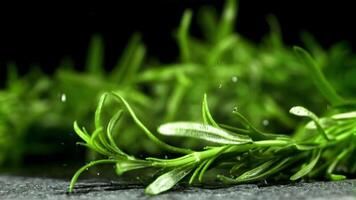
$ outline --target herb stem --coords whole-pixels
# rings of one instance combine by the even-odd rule
[[[243,152],[253,148],[260,147],[283,146],[289,145],[290,143],[291,142],[280,140],[265,140],[263,141],[256,141],[256,142],[237,145],[226,145],[218,147],[215,147],[204,151],[196,152],[187,155],[182,158],[174,159],[159,161],[154,162],[152,165],[158,167],[174,167],[191,163],[198,163],[206,160],[216,156],[217,154],[228,153],[232,152],[237,153]]]
[[[118,162],[117,160],[105,159],[102,160],[92,161],[82,167],[78,170],[77,171],[73,176],[70,183],[68,190],[69,193],[73,191],[75,183],[76,183],[78,178],[82,172],[83,172],[89,168],[96,165],[101,164],[114,164]]]

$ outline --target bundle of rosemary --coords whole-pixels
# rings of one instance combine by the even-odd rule
[[[220,18],[214,8],[203,8],[193,17],[193,13],[187,9],[175,34],[180,52],[177,60],[163,64],[146,54],[146,48],[138,33],[132,36],[115,66],[105,66],[103,38],[95,35],[90,43],[85,69],[79,72],[72,62],[65,61],[52,76],[33,68],[28,75],[18,76],[14,65],[9,65],[7,86],[0,90],[0,166],[19,164],[28,155],[34,156],[43,155],[51,157],[61,152],[67,159],[75,151],[77,138],[70,136],[72,120],[76,119],[91,130],[93,122],[92,115],[95,111],[97,102],[103,92],[112,91],[126,99],[136,109],[135,113],[140,116],[150,130],[162,123],[174,121],[199,121],[201,116],[198,111],[203,93],[209,94],[209,108],[215,120],[230,124],[236,123],[236,115],[226,115],[236,107],[256,128],[270,132],[293,132],[298,126],[298,120],[287,113],[288,109],[296,104],[306,106],[318,114],[324,113],[328,103],[312,86],[312,80],[306,78],[309,72],[295,56],[292,49],[283,43],[281,31],[275,18],[269,16],[268,20],[271,30],[260,43],[253,43],[234,30],[237,16],[237,1],[227,0]],[[310,35],[304,34],[302,38],[306,47],[314,56],[316,63],[339,93],[350,97],[356,88],[354,80],[356,73],[354,65],[356,57],[345,44],[341,43],[324,50]],[[126,133],[113,138],[121,148],[130,154],[149,154],[157,156],[167,153],[151,140],[137,140],[141,135],[141,129],[126,118],[121,118],[121,127]],[[190,149],[197,149],[210,143],[202,143],[201,140],[164,137],[171,144]],[[201,27],[203,37],[193,36],[190,32],[190,26],[194,18]],[[111,110],[116,109],[113,102],[104,106]],[[109,113],[103,113],[104,117],[110,117]],[[65,141],[65,148],[60,144]],[[299,98],[305,95],[309,98]],[[80,158],[86,157],[80,154]]]
[[[217,173],[216,178],[226,184],[235,184],[274,179],[295,181],[302,178],[317,178],[322,177],[332,180],[341,180],[346,178],[345,174],[356,174],[356,161],[354,156],[356,149],[356,120],[355,102],[345,100],[338,95],[325,78],[317,64],[309,54],[298,46],[294,48],[297,56],[305,65],[317,88],[330,104],[329,110],[320,118],[308,109],[300,106],[293,107],[288,111],[294,115],[307,118],[311,121],[303,125],[291,136],[287,135],[264,132],[255,127],[237,108],[233,110],[232,115],[236,118],[239,125],[234,126],[216,122],[209,110],[206,94],[204,97],[201,108],[202,122],[172,122],[161,125],[158,129],[158,133],[171,137],[185,137],[197,139],[212,144],[201,149],[195,150],[173,146],[161,140],[146,127],[136,115],[129,103],[121,96],[114,92],[104,94],[101,98],[95,114],[95,129],[90,135],[85,128],[80,128],[75,121],[74,126],[75,131],[85,143],[79,143],[107,157],[106,159],[92,161],[78,170],[73,177],[68,192],[72,191],[79,175],[90,167],[100,164],[115,164],[117,176],[129,171],[141,169],[155,169],[159,174],[153,182],[147,186],[145,193],[155,195],[170,189],[185,178],[189,176],[189,184],[194,184],[196,180],[203,183],[206,172]],[[117,123],[121,120],[124,109],[128,112],[136,124],[147,137],[163,150],[182,155],[168,159],[153,157],[142,159],[128,154],[117,145],[114,139],[113,132]],[[102,113],[105,101],[110,96],[116,101],[120,102],[124,108],[118,110],[107,124],[103,124]],[[117,129],[121,132],[125,133],[125,129]]]

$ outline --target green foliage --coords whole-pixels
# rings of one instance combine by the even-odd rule
[[[256,129],[251,129],[249,125],[244,127],[234,127],[227,129],[219,126],[215,127],[209,124],[190,122],[175,122],[161,125],[158,129],[159,133],[172,137],[185,137],[212,142],[213,145],[199,150],[182,149],[177,147],[173,147],[154,136],[138,119],[127,102],[115,92],[102,96],[95,116],[96,127],[92,134],[88,134],[84,128],[80,130],[75,122],[74,126],[76,133],[85,141],[84,145],[108,157],[108,159],[95,161],[84,167],[87,168],[96,164],[103,164],[112,163],[117,165],[117,174],[121,175],[128,171],[140,169],[153,168],[163,173],[146,188],[145,193],[153,195],[158,194],[170,189],[187,176],[190,176],[189,184],[194,184],[197,177],[199,182],[203,182],[204,174],[211,169],[220,169],[217,178],[227,184],[235,184],[260,181],[268,179],[278,179],[278,174],[283,174],[293,181],[306,177],[313,178],[324,177],[334,180],[343,179],[347,176],[332,174],[337,166],[342,167],[346,173],[351,173],[353,164],[351,156],[356,149],[354,142],[356,138],[355,130],[356,126],[354,112],[333,114],[319,119],[315,114],[305,108],[299,106],[291,109],[291,113],[300,116],[310,117],[315,126],[313,127],[307,124],[300,127],[304,139],[298,139],[292,136],[279,136],[273,133],[274,139],[261,137],[254,139],[249,138],[252,132],[264,134]],[[182,153],[180,157],[165,159],[150,157],[143,159],[136,158],[125,153],[111,140],[113,132],[104,131],[100,114],[104,106],[104,101],[108,95],[121,102],[139,127],[141,127],[144,133],[159,146],[174,153]],[[207,101],[205,95],[202,105],[203,116],[209,116],[210,120],[214,121],[207,106]],[[78,177],[83,171],[81,167],[74,176],[69,187],[69,192],[73,190]],[[114,126],[113,122],[118,122],[119,118],[115,114],[107,126]],[[238,118],[242,124],[252,124],[243,117]],[[326,124],[319,123],[327,120],[332,123]],[[119,132],[125,132],[125,129],[118,129]]]
[[[31,155],[52,155],[64,150],[59,144],[63,141],[70,141],[74,139],[68,134],[62,134],[71,132],[72,117],[81,120],[91,122],[89,117],[95,109],[97,98],[104,92],[109,90],[114,90],[122,94],[127,99],[133,100],[136,106],[143,107],[150,105],[150,100],[142,91],[138,90],[134,79],[138,69],[141,65],[143,61],[145,53],[145,48],[141,43],[138,35],[134,35],[131,41],[119,61],[119,65],[108,72],[104,71],[103,48],[103,40],[97,35],[92,38],[89,49],[86,68],[84,72],[75,71],[71,66],[70,61],[63,62],[54,75],[46,75],[37,68],[30,69],[29,73],[21,77],[17,75],[15,63],[9,63],[7,84],[6,88],[0,91],[0,134],[1,138],[0,145],[0,165],[13,165],[20,164],[24,156]],[[119,73],[125,73],[124,78],[116,79]],[[44,138],[54,141],[56,143],[47,143]],[[124,72],[120,71],[128,70]]]
[[[316,114],[301,106],[296,106],[290,109],[290,113],[297,116],[309,118],[311,121],[301,127],[295,135],[289,136],[277,134],[264,133],[253,126],[251,122],[235,109],[233,113],[243,127],[221,126],[213,118],[209,110],[206,94],[202,102],[203,123],[189,122],[174,122],[163,124],[158,128],[158,132],[164,135],[172,137],[185,137],[212,142],[212,146],[197,150],[185,149],[171,146],[159,139],[141,123],[128,103],[120,95],[114,93],[104,94],[99,103],[95,117],[95,129],[92,134],[88,134],[84,128],[80,130],[75,122],[74,126],[75,132],[85,141],[84,145],[108,157],[108,160],[99,160],[97,164],[106,163],[115,163],[118,169],[116,174],[121,175],[127,171],[150,168],[154,168],[164,173],[146,187],[146,194],[155,195],[169,190],[186,177],[190,175],[189,184],[194,184],[197,177],[199,182],[203,182],[205,173],[214,168],[217,179],[226,184],[235,184],[261,181],[269,179],[281,180],[287,177],[292,181],[304,178],[318,178],[323,177],[333,180],[339,180],[346,179],[345,175],[333,174],[337,167],[342,167],[344,172],[351,174],[356,163],[351,156],[356,150],[355,145],[356,115],[354,111],[343,112],[338,106],[332,106],[333,113],[320,118]],[[179,153],[184,154],[175,158],[165,159],[150,157],[143,159],[136,158],[127,154],[116,145],[115,141],[111,140],[113,132],[103,130],[101,114],[107,94],[120,101],[149,139],[153,141],[160,147],[173,153]],[[340,97],[327,81],[320,69],[314,67],[315,73],[309,74],[322,94],[331,93],[338,99],[338,104],[344,104],[345,100]],[[72,192],[78,177],[83,171],[82,168],[75,173],[68,190]],[[308,53],[299,48],[296,53],[303,52],[304,56],[299,59],[307,59],[314,62]],[[120,119],[115,114],[107,126],[111,127]],[[322,81],[321,86],[317,81]],[[330,98],[331,103],[335,100]],[[119,128],[120,132],[125,130]],[[119,113],[123,112],[120,108]]]
[[[80,144],[106,158],[90,162],[79,169],[73,177],[69,190],[72,191],[79,175],[88,168],[100,164],[114,164],[118,175],[134,170],[156,169],[161,175],[145,190],[149,194],[157,194],[168,190],[179,182],[189,178],[189,184],[204,182],[208,174],[212,174],[227,184],[233,184],[283,178],[289,180],[325,177],[332,180],[339,180],[345,178],[339,169],[351,174],[356,174],[356,160],[352,156],[355,152],[355,103],[350,99],[356,89],[355,76],[356,56],[351,53],[348,46],[341,43],[324,50],[308,33],[301,37],[310,53],[298,47],[292,49],[284,44],[280,28],[276,19],[272,17],[267,18],[271,30],[258,45],[248,40],[234,30],[237,17],[237,3],[233,0],[227,0],[221,18],[213,8],[204,8],[195,16],[190,10],[185,12],[175,35],[180,52],[176,60],[168,64],[150,62],[146,54],[146,49],[138,33],[132,36],[115,66],[104,66],[104,40],[95,34],[89,46],[85,71],[76,71],[69,60],[65,61],[53,75],[45,75],[35,68],[26,76],[17,76],[15,64],[10,64],[6,88],[0,91],[0,165],[20,163],[23,157],[30,153],[52,155],[59,150],[40,140],[29,141],[36,133],[40,138],[61,133],[61,138],[71,131],[73,119],[80,121],[91,133],[74,122],[74,131],[83,140]],[[190,26],[195,18],[201,27],[203,38],[198,38],[190,34]],[[292,106],[291,112],[311,120],[302,126],[299,119],[287,113]],[[163,159],[159,156],[169,153],[177,157]],[[153,156],[142,159],[132,156],[141,154]],[[160,136],[151,131],[158,126]],[[141,139],[143,132],[148,139]],[[206,98],[209,93],[209,106]]]

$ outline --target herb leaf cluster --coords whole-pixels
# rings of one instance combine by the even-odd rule
[[[161,140],[154,134],[140,121],[127,101],[115,92],[104,94],[97,108],[95,119],[95,129],[91,135],[84,128],[80,129],[76,122],[74,125],[76,133],[86,142],[81,144],[107,157],[107,159],[94,161],[79,169],[73,177],[68,191],[73,191],[78,176],[86,169],[97,164],[106,164],[110,163],[116,165],[116,173],[119,175],[132,170],[153,168],[162,173],[144,190],[148,194],[155,195],[170,189],[185,178],[189,178],[189,185],[198,182],[204,182],[205,174],[213,169],[219,169],[216,178],[226,184],[236,184],[260,181],[270,179],[295,181],[304,178],[317,178],[324,177],[331,180],[340,180],[345,179],[346,175],[337,173],[337,168],[342,168],[345,174],[355,173],[356,167],[355,158],[351,156],[355,153],[356,129],[356,112],[350,109],[350,104],[336,93],[327,81],[308,53],[301,48],[295,47],[296,53],[302,61],[306,63],[306,68],[312,68],[310,74],[314,79],[320,92],[325,95],[333,94],[327,97],[331,106],[331,112],[320,118],[311,111],[301,106],[291,107],[290,113],[299,117],[309,118],[309,122],[301,126],[293,136],[264,132],[258,129],[236,109],[231,113],[237,118],[239,126],[224,125],[215,121],[209,110],[206,94],[204,96],[201,108],[202,122],[173,122],[164,124],[158,127],[158,133],[171,137],[187,137],[209,142],[213,145],[197,150],[195,150],[173,146]],[[174,153],[183,155],[174,158],[166,159],[151,157],[140,159],[126,153],[118,147],[113,139],[112,130],[124,110],[120,109],[110,120],[106,129],[102,125],[101,112],[104,106],[105,99],[109,96],[120,102],[129,113],[136,124],[146,136],[162,149]]]

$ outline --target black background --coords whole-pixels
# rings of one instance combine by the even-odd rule
[[[104,36],[107,66],[113,66],[131,34],[136,31],[142,33],[144,41],[148,47],[148,54],[159,58],[165,62],[173,61],[178,53],[172,33],[178,25],[184,9],[191,8],[195,11],[202,6],[208,5],[215,6],[218,11],[222,11],[223,1],[213,0],[152,0],[148,1],[128,0],[127,1],[87,2],[80,5],[75,5],[71,3],[28,5],[20,3],[10,6],[0,5],[0,76],[4,79],[5,64],[10,61],[15,61],[23,74],[32,65],[39,65],[47,72],[52,72],[60,62],[63,57],[71,57],[79,69],[83,67],[90,37],[96,32]],[[269,30],[265,19],[268,14],[274,14],[280,22],[286,43],[290,45],[300,44],[299,37],[300,31],[305,30],[313,33],[325,47],[342,40],[348,41],[353,47],[356,43],[355,32],[354,28],[356,15],[352,1],[334,1],[330,3],[326,2],[311,5],[309,1],[274,1],[240,0],[239,5],[239,11],[236,30],[248,38],[257,41]],[[193,33],[197,34],[198,30],[194,24]]]

